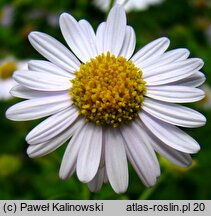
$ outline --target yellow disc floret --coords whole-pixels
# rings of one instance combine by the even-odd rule
[[[13,73],[17,68],[17,66],[15,62],[13,61],[5,61],[4,63],[0,64],[0,79],[7,79],[12,77]]]
[[[72,87],[70,91],[74,104],[78,107],[80,114],[85,116],[86,120],[87,121],[106,126],[107,125],[111,125],[116,128],[120,123],[124,123],[133,119],[136,117],[141,108],[143,97],[145,90],[145,83],[142,78],[142,71],[134,65],[132,61],[128,61],[123,57],[116,57],[108,52],[105,54],[100,55],[86,63],[81,65],[79,70],[74,72],[76,76],[72,81]]]

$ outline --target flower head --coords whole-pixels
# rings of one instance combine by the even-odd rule
[[[133,55],[136,42],[135,32],[132,27],[127,25],[125,12],[122,6],[116,5],[111,9],[106,22],[101,23],[95,33],[90,24],[85,20],[76,21],[70,14],[63,13],[60,18],[60,26],[63,35],[72,52],[55,39],[45,33],[35,32],[30,33],[29,39],[34,48],[49,61],[37,60],[29,61],[29,70],[15,72],[14,78],[19,84],[10,91],[14,96],[27,99],[8,109],[6,114],[9,119],[18,121],[31,120],[50,116],[33,129],[25,138],[29,145],[27,152],[30,157],[39,157],[52,152],[68,140],[70,140],[63,158],[59,174],[62,179],[67,179],[76,171],[79,180],[88,184],[89,188],[93,191],[99,190],[104,182],[109,182],[114,190],[118,193],[124,192],[128,185],[128,158],[142,181],[148,187],[153,186],[161,172],[155,151],[162,155],[174,164],[185,167],[191,164],[190,154],[195,153],[200,149],[199,144],[177,126],[192,128],[204,125],[206,120],[204,116],[196,111],[178,104],[192,102],[200,100],[204,97],[204,92],[198,88],[205,80],[204,75],[199,71],[203,65],[203,61],[198,58],[188,58],[190,52],[184,48],[167,51],[169,40],[164,37],[153,41],[145,46]]]
[[[202,100],[198,102],[198,105],[202,108],[207,109],[205,110],[210,110],[211,108],[211,89],[210,85],[206,84],[204,84],[203,86],[202,84],[201,90],[202,88],[205,93],[205,96]]]
[[[12,79],[13,72],[18,69],[26,69],[27,65],[25,61],[18,61],[11,57],[8,57],[0,61],[0,100],[7,100],[11,98],[11,94],[9,93],[10,89],[16,85],[18,84]]]

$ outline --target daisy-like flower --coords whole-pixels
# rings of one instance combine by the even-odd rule
[[[85,20],[76,21],[70,14],[63,13],[60,18],[60,26],[63,35],[72,52],[55,39],[45,33],[35,32],[30,33],[29,39],[33,47],[49,61],[33,60],[29,62],[29,70],[15,72],[14,78],[19,84],[11,90],[13,96],[28,99],[13,106],[7,110],[6,114],[9,119],[19,121],[31,120],[50,116],[33,129],[25,138],[29,145],[27,152],[30,157],[37,157],[45,155],[53,151],[68,140],[70,140],[63,157],[59,174],[62,179],[67,179],[76,171],[79,180],[88,184],[91,191],[98,191],[104,182],[109,182],[116,193],[121,193],[127,190],[128,184],[128,158],[140,178],[147,187],[153,186],[161,172],[155,151],[162,155],[174,164],[185,167],[191,164],[190,154],[198,152],[200,147],[197,142],[177,126],[192,128],[204,125],[206,120],[204,116],[194,110],[174,103],[187,103],[197,101],[204,97],[204,92],[196,87],[200,86],[205,80],[204,75],[199,71],[203,65],[203,61],[198,58],[188,58],[190,52],[186,49],[177,49],[165,52],[169,45],[169,40],[164,37],[151,42],[133,55],[136,42],[135,32],[132,27],[127,25],[125,12],[122,6],[116,5],[111,9],[106,22],[101,23],[97,29],[96,34],[89,23]]]
[[[201,88],[205,93],[205,97],[200,101],[199,101],[198,105],[202,108],[207,109],[205,110],[210,110],[211,108],[211,89],[210,85],[204,84]]]
[[[26,69],[27,67],[27,63],[24,61],[18,61],[11,57],[7,57],[9,58],[6,58],[1,61],[0,62],[0,100],[7,100],[11,98],[11,94],[9,93],[10,89],[16,85],[18,84],[12,79],[12,75],[15,70],[20,69]]]
[[[131,11],[145,10],[146,9],[151,5],[153,5],[161,3],[164,0],[114,0],[113,2],[114,5],[118,3],[119,4],[123,5],[126,11],[130,12]],[[112,4],[112,0],[93,0],[94,5],[95,5],[100,9],[103,11],[108,11],[110,4]]]

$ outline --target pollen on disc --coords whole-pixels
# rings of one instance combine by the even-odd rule
[[[72,81],[72,87],[70,90],[71,98],[76,106],[77,106],[81,115],[85,116],[86,120],[87,121],[102,125],[112,125],[113,127],[117,127],[122,123],[130,121],[136,117],[142,106],[143,96],[145,92],[145,83],[142,78],[142,71],[134,65],[132,61],[128,61],[123,57],[116,57],[108,52],[106,55],[102,54],[81,65],[79,70],[75,71],[76,76]]]

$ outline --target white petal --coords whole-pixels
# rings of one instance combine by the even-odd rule
[[[76,162],[78,155],[80,147],[83,146],[83,137],[85,136],[86,128],[85,124],[80,128],[78,128],[78,129],[71,139],[65,151],[60,168],[59,175],[61,179],[66,179],[68,178],[74,173],[76,165]]]
[[[84,120],[79,119],[72,125],[60,134],[55,137],[52,139],[46,142],[35,145],[29,145],[28,149],[27,150],[27,154],[32,158],[39,157],[43,156],[52,152],[58,148],[63,144],[69,139],[73,136],[73,135],[77,129],[82,127],[84,123]]]
[[[169,39],[164,37],[157,39],[153,41],[146,45],[135,54],[131,59],[137,67],[142,68],[142,64],[143,62],[148,60],[148,59],[152,60],[152,59],[156,58],[165,52],[168,47],[170,43]]]
[[[100,190],[103,184],[104,178],[105,169],[104,167],[100,169],[99,169],[96,175],[88,184],[88,186],[91,192],[96,192]]]
[[[59,95],[46,97],[30,99],[16,104],[9,108],[6,112],[6,114],[7,118],[16,121],[21,121],[32,120],[44,117],[50,115],[51,115],[64,109],[70,106],[71,106],[72,102],[70,98],[69,94],[61,94]]]
[[[97,173],[93,179],[89,182],[88,181],[88,186],[90,190],[90,191],[95,192],[99,191],[101,188],[103,184],[104,183],[108,183],[108,179],[105,167],[105,149],[104,151],[105,143],[104,137],[105,132],[104,131],[106,129],[103,129],[103,133],[102,147],[101,158],[100,165],[98,169]]]
[[[201,59],[197,58],[191,58],[184,60],[176,62],[172,62],[162,65],[159,66],[160,62],[160,59],[161,58],[157,59],[157,63],[148,67],[147,67],[143,70],[144,72],[144,78],[152,77],[152,76],[165,73],[165,71],[168,71],[169,73],[175,70],[176,69],[183,70],[187,70],[187,71],[191,70],[195,70],[196,71],[202,67],[203,66],[203,62]],[[162,64],[162,61],[161,62]]]
[[[25,87],[36,90],[45,91],[59,91],[66,90],[71,88],[71,84],[70,80],[66,77],[63,77],[55,75],[47,74],[43,72],[33,71],[16,71],[13,76],[14,80]]]
[[[123,126],[121,129],[122,136],[124,137],[126,146],[127,153],[128,157],[137,173],[147,187],[153,186],[156,182],[157,177],[160,173],[159,164],[154,151],[147,137],[146,133],[143,129],[143,125],[142,127],[134,121],[128,126]]]
[[[160,85],[169,83],[183,79],[193,74],[200,69],[203,65],[203,61],[200,59],[194,58],[196,59],[189,59],[166,65],[159,67],[160,68],[155,68],[151,70],[143,70],[143,77],[144,79],[147,83],[147,85]]]
[[[15,97],[28,99],[44,97],[53,96],[64,94],[68,94],[68,90],[62,91],[53,91],[49,92],[43,91],[38,91],[24,87],[20,85],[17,85],[13,87],[10,92],[12,96],[13,95]]]
[[[105,163],[109,181],[112,187],[116,193],[122,193],[126,191],[128,186],[128,167],[126,154],[124,145],[124,141],[119,130],[114,128],[110,129],[108,128],[105,132]]]
[[[85,20],[81,20],[80,19],[79,24],[81,28],[84,33],[84,34],[87,38],[89,46],[90,52],[89,50],[90,54],[90,58],[91,56],[92,58],[98,55],[97,51],[96,40],[96,36],[94,31],[92,27],[89,22],[88,22]]]
[[[83,29],[82,29],[78,22],[69,14],[65,13],[63,13],[60,17],[60,27],[64,38],[71,49],[79,59],[83,62],[89,61],[91,57],[95,56],[95,53],[93,56],[93,51],[90,45],[90,43],[92,39],[92,35],[84,33],[84,26]],[[91,35],[91,39],[90,37]]]
[[[51,74],[60,76],[70,78],[68,79],[72,79],[76,76],[70,71],[64,70],[61,68],[50,62],[42,60],[31,60],[30,62],[29,60],[28,66],[29,70],[36,71],[38,71]]]
[[[11,78],[5,80],[1,80],[1,77],[0,79],[0,100],[7,100],[11,98],[10,90],[16,85],[18,84]]]
[[[198,152],[200,150],[200,146],[199,145],[194,139],[177,127],[173,125],[166,123],[154,118],[143,111],[139,114],[139,115],[141,119],[148,129],[157,137],[163,142],[167,145],[179,151],[190,154]]]
[[[136,43],[136,38],[135,33],[132,27],[128,26],[126,28],[126,32],[122,48],[119,54],[119,56],[123,56],[127,59],[129,59],[132,55],[134,51]]]
[[[126,24],[126,17],[124,8],[117,4],[111,9],[111,10],[108,15],[105,32],[104,41],[104,53],[107,53],[105,52],[110,51],[110,53],[115,55],[118,56],[122,47],[125,36]]]
[[[104,175],[104,183],[107,183],[105,184],[109,183],[108,176],[106,170],[107,169],[103,169],[105,170]]]
[[[155,99],[162,101],[164,101],[174,103],[185,103],[198,101],[205,97],[205,93],[200,89],[199,89],[191,87],[171,85],[165,85],[161,86],[148,86],[147,89],[146,96]]]
[[[26,137],[26,139],[27,143],[32,144],[36,144],[41,143],[47,141],[51,139],[59,134],[72,124],[76,119],[78,116],[78,111],[75,106],[72,106],[50,117],[43,121],[34,128]]]
[[[191,156],[189,154],[181,152],[170,147],[164,143],[156,137],[149,131],[148,132],[148,136],[152,145],[156,152],[157,152],[164,157],[169,161],[174,164],[178,166],[185,167],[190,166],[192,162]]]
[[[106,22],[102,22],[98,27],[96,33],[96,40],[97,50],[99,55],[103,53],[104,49],[104,42],[105,32],[106,26]]]
[[[62,44],[58,41],[52,37],[44,33],[38,32],[31,32],[29,35],[29,40],[33,47],[42,55],[47,59],[58,66],[68,71],[74,71],[78,69],[80,64],[80,63],[72,53]]]
[[[205,125],[206,121],[206,118],[200,113],[192,109],[180,105],[163,102],[160,102],[152,99],[146,98],[145,97],[143,104],[142,109],[157,118],[168,123],[184,127],[194,128],[195,127],[199,127]]]
[[[99,169],[105,167],[105,128],[102,128],[102,142],[101,157],[100,162]]]
[[[94,177],[96,174],[99,167],[101,157],[102,143],[102,127],[92,124],[88,123],[84,131],[84,136],[82,142],[82,144],[80,148],[77,160],[76,170],[78,178],[83,182],[87,183],[91,181]]]
[[[171,63],[187,59],[190,53],[189,50],[182,48],[178,48],[180,49],[176,49],[168,51],[159,56],[159,61],[156,57],[156,59],[150,58],[146,61],[142,62],[142,64],[140,66],[141,69],[146,70],[144,69],[149,70],[155,68]]]
[[[180,80],[170,83],[172,85],[180,85],[184,86],[197,87],[201,86],[205,81],[206,79],[203,73],[199,71],[195,72],[194,74],[192,74],[188,77],[181,80]]]

